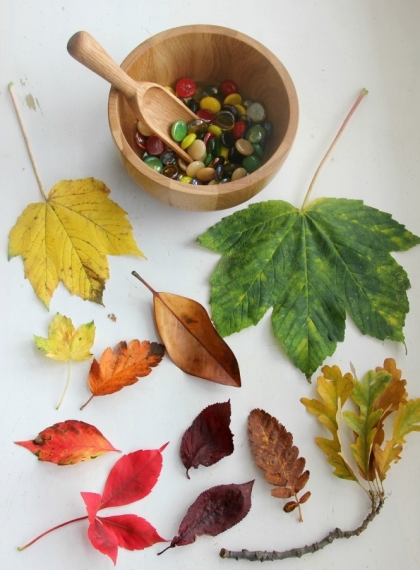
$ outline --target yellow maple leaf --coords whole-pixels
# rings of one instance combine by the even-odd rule
[[[109,273],[107,255],[131,254],[144,256],[135,243],[130,222],[126,219],[126,212],[118,205],[107,197],[110,191],[102,181],[91,178],[76,180],[63,180],[52,188],[45,202],[31,204],[26,207],[9,234],[9,259],[19,255],[23,258],[25,275],[30,281],[37,295],[48,308],[52,295],[61,280],[70,292],[82,298],[102,304],[102,296]]]
[[[82,325],[76,330],[70,318],[57,313],[50,323],[48,332],[50,337],[46,338],[34,335],[35,344],[38,348],[43,351],[46,357],[57,360],[69,363],[66,385],[57,408],[58,409],[61,404],[68,387],[70,376],[70,365],[71,361],[83,361],[88,359],[93,355],[89,352],[93,345],[95,336],[96,329],[93,321],[89,323]]]

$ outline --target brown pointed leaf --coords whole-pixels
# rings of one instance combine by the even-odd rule
[[[298,457],[299,451],[297,447],[293,445],[293,437],[279,421],[263,410],[254,408],[249,415],[248,422],[248,433],[252,451],[257,465],[265,472],[267,482],[279,487],[271,491],[272,496],[279,498],[288,498],[293,496],[297,502],[287,503],[284,508],[285,512],[290,512],[299,504],[298,493],[306,484],[309,478],[309,471],[302,472],[306,462],[303,457]]]
[[[234,449],[233,440],[233,435],[230,429],[231,408],[230,401],[222,403],[217,403],[207,406],[195,419],[192,424],[185,432],[182,439],[180,451],[181,459],[187,471],[187,477],[189,478],[188,472],[191,467],[197,469],[199,465],[210,466],[221,460],[223,458],[232,454]]]
[[[241,387],[241,381],[238,363],[232,351],[215,329],[205,308],[194,300],[174,294],[154,291],[135,271],[131,272],[154,294],[154,313],[157,328],[165,346],[168,354],[175,364],[182,370],[191,375],[221,384],[237,387]]]
[[[121,341],[114,349],[108,348],[103,353],[99,364],[94,358],[89,374],[88,384],[93,396],[101,396],[111,394],[137,382],[139,377],[143,377],[149,375],[154,367],[160,363],[165,353],[165,347],[160,343],[145,341],[133,340],[127,344],[125,341]],[[89,399],[81,409],[90,401]]]
[[[15,442],[16,444],[26,448],[38,457],[38,460],[43,461],[51,462],[61,466],[75,464],[86,460],[93,459],[105,453],[112,451],[117,451],[95,426],[76,420],[68,420],[53,425],[41,431],[37,437],[33,440]]]

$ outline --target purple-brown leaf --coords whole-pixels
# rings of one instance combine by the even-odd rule
[[[192,424],[186,431],[183,436],[181,444],[180,453],[182,462],[186,469],[187,477],[190,478],[188,472],[191,467],[197,469],[199,465],[208,466],[212,465],[219,461],[223,458],[232,454],[234,449],[233,440],[233,435],[230,429],[230,424],[231,410],[230,401],[210,405],[204,409],[195,419]]]
[[[191,544],[201,535],[215,536],[229,529],[241,521],[247,514],[251,507],[251,493],[254,482],[253,480],[243,484],[231,484],[215,486],[200,494],[196,500],[190,507],[180,525],[177,535],[172,540],[170,545],[161,553],[173,547]]]

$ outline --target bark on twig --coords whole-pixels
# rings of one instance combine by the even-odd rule
[[[219,554],[221,558],[226,558],[240,560],[258,561],[262,562],[267,561],[281,560],[295,557],[299,558],[306,554],[316,552],[321,549],[330,544],[336,539],[345,538],[350,538],[361,534],[380,511],[384,503],[383,497],[372,497],[371,511],[358,528],[348,531],[344,531],[339,528],[334,529],[329,534],[319,541],[302,547],[284,551],[250,551],[246,549],[239,551],[232,551],[222,548]]]

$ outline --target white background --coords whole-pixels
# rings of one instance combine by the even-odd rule
[[[159,340],[153,321],[151,294],[130,275],[134,268],[157,289],[192,297],[208,308],[209,278],[220,257],[195,244],[196,237],[233,210],[209,213],[177,211],[152,199],[129,178],[118,159],[107,123],[108,84],[73,60],[66,51],[67,40],[79,29],[90,31],[119,63],[140,42],[163,30],[185,24],[206,23],[234,28],[264,43],[285,65],[294,80],[300,103],[300,121],[296,142],[282,170],[265,190],[250,202],[282,198],[299,207],[316,167],[362,87],[369,90],[317,182],[313,196],[364,199],[366,204],[387,211],[417,235],[420,231],[420,3],[416,0],[215,0],[211,2],[123,0],[46,1],[2,0],[0,24],[0,201],[1,276],[0,473],[0,561],[5,570],[64,570],[111,569],[112,561],[92,548],[86,535],[86,521],[58,530],[21,553],[16,548],[50,527],[86,513],[79,491],[101,492],[107,474],[119,455],[112,454],[67,468],[41,462],[13,442],[33,438],[44,428],[65,419],[80,419],[95,425],[116,447],[126,452],[159,447],[169,440],[160,481],[148,498],[118,510],[146,517],[165,538],[172,539],[187,508],[201,491],[218,484],[255,480],[252,511],[240,524],[215,538],[202,537],[193,545],[173,549],[158,558],[159,544],[141,552],[119,551],[117,566],[122,569],[250,568],[247,561],[220,560],[219,548],[285,550],[319,540],[337,526],[347,530],[359,526],[369,509],[368,499],[354,483],[337,480],[313,440],[316,435],[325,435],[299,402],[301,397],[314,397],[315,390],[285,357],[272,335],[268,313],[259,325],[227,338],[240,363],[243,388],[227,388],[185,375],[166,357],[149,377],[112,396],[94,399],[82,413],[78,407],[90,396],[86,384],[90,361],[73,366],[70,389],[60,411],[54,410],[65,381],[66,365],[46,359],[35,347],[32,334],[47,336],[48,324],[57,311],[71,318],[76,326],[94,319],[97,329],[93,353],[98,359],[105,348],[125,339]],[[109,258],[111,275],[104,294],[104,307],[70,296],[61,284],[55,293],[48,313],[24,277],[21,258],[7,261],[8,233],[25,206],[41,199],[6,85],[13,83],[45,189],[49,190],[58,180],[94,177],[105,182],[111,190],[111,198],[127,211],[138,244],[148,261],[132,257]],[[285,569],[416,569],[420,567],[420,511],[419,507],[420,437],[410,433],[401,463],[393,466],[385,484],[387,498],[383,511],[360,537],[336,542],[316,554],[275,563]],[[303,508],[305,523],[282,511],[283,501],[272,498],[262,472],[254,466],[246,436],[246,418],[253,407],[260,407],[278,418],[291,431],[312,475],[307,486],[313,496]],[[408,292],[411,308],[405,325],[406,347],[362,336],[348,319],[345,340],[327,362],[348,371],[352,362],[360,376],[392,356],[403,371],[411,397],[420,397],[419,357],[420,323],[420,249],[394,255],[407,271],[413,287]],[[179,458],[179,442],[184,431],[204,406],[231,398],[235,453],[214,466],[193,471],[188,482]],[[27,106],[33,96],[36,109]],[[106,316],[115,313],[116,324]]]

